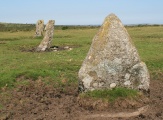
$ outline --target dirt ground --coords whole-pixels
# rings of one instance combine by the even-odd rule
[[[3,91],[0,95],[0,120],[87,120],[85,119],[92,120],[128,120],[163,120],[163,81],[161,80],[155,80],[151,81],[150,90],[150,101],[148,110],[144,113],[134,117],[126,118],[114,118],[99,116],[94,117],[94,118],[89,117],[92,115],[107,114],[119,112],[130,111],[134,110],[134,106],[132,110],[131,109],[131,107],[127,107],[121,103],[115,105],[117,106],[112,107],[109,109],[100,109],[96,110],[91,107],[83,107],[79,104],[78,100],[78,94],[76,86],[68,86],[63,88],[65,89],[59,88],[55,88],[51,85],[46,85],[42,82],[39,80],[35,81],[30,81],[29,84],[21,85],[11,90],[7,90],[4,86]]]

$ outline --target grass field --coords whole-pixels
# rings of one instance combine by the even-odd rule
[[[41,78],[43,80],[59,83],[60,86],[66,83],[78,84],[78,72],[85,57],[89,49],[93,37],[97,32],[99,28],[91,28],[83,29],[77,28],[79,29],[68,29],[64,30],[60,29],[55,30],[54,37],[52,45],[61,46],[73,46],[74,48],[70,51],[45,52],[40,53],[36,52],[28,52],[28,50],[38,46],[42,39],[43,38],[33,38],[35,32],[34,30],[30,31],[24,31],[10,32],[12,31],[4,32],[0,32],[0,87],[7,86],[13,86],[19,78],[36,80]],[[147,26],[143,27],[126,27],[132,39],[133,40],[142,60],[146,63],[148,68],[150,72],[151,78],[153,80],[158,79],[163,76],[163,26]]]

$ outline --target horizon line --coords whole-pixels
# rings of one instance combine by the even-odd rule
[[[56,24],[54,25],[61,26],[100,26],[103,24]],[[151,23],[134,23],[136,24],[132,23],[134,24],[123,24],[126,26],[130,26],[143,25],[163,25],[163,24]],[[32,24],[30,25],[35,24],[37,23],[20,23],[12,22],[14,23],[6,22],[0,22],[0,24]],[[45,23],[44,25],[46,25]]]

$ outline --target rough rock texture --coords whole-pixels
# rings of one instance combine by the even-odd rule
[[[54,25],[55,21],[53,20],[49,20],[49,21],[46,26],[45,29],[46,32],[44,37],[40,44],[37,48],[36,51],[45,51],[46,49],[50,48],[51,42],[53,38],[54,30]]]
[[[148,71],[146,65],[141,61],[137,51],[131,40],[131,39],[127,31],[119,19],[114,14],[110,14],[105,20],[103,24],[98,32],[93,39],[92,44],[88,53],[79,71],[79,90],[81,91],[85,91],[97,89],[101,89],[105,88],[110,89],[116,87],[124,87],[145,91],[149,91],[149,85],[150,79]]]
[[[36,31],[35,36],[43,36],[44,26],[44,20],[38,20],[36,24]]]

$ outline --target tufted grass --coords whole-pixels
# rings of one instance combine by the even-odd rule
[[[102,99],[109,102],[112,102],[119,98],[125,98],[134,99],[138,97],[139,93],[138,91],[132,89],[122,88],[116,88],[112,90],[105,89],[103,90],[99,90],[89,91],[85,93],[81,93],[80,96],[82,98],[91,98],[98,99]]]

